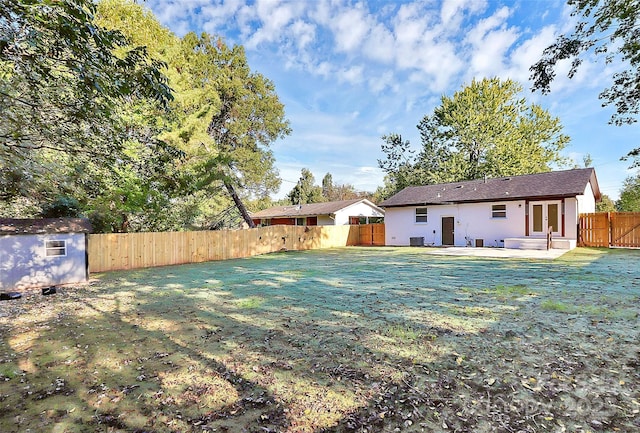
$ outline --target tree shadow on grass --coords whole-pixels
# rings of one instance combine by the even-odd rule
[[[31,426],[42,431],[57,422],[76,432],[106,427],[116,431],[265,431],[422,431],[543,431],[556,425],[585,419],[595,413],[602,426],[628,427],[633,421],[595,408],[615,397],[618,406],[633,410],[631,399],[616,399],[625,391],[640,378],[629,369],[638,331],[604,352],[609,334],[594,332],[586,338],[583,327],[603,318],[599,310],[568,321],[566,313],[551,310],[548,318],[536,314],[551,292],[563,303],[575,298],[574,288],[559,290],[584,273],[585,263],[547,264],[533,262],[425,258],[417,253],[393,255],[376,249],[376,253],[359,250],[279,254],[262,258],[111,274],[93,288],[65,292],[56,308],[43,302],[32,305],[52,314],[30,322],[34,338],[28,350],[12,341],[15,355],[34,361],[33,371],[24,376],[30,384],[40,378],[37,392],[54,392],[42,401],[55,403],[57,413],[39,403],[32,412]],[[624,376],[600,375],[601,383],[589,387],[585,356],[597,353],[583,347],[588,338]],[[596,296],[611,275],[627,272],[628,262],[590,266],[588,297]],[[40,401],[23,392],[24,384],[12,379],[0,385],[3,396],[8,385],[29,404]],[[4,406],[17,405],[0,419],[4,426],[21,413],[17,398],[7,398]],[[584,397],[575,391],[576,384],[588,392]],[[604,384],[613,391],[594,394]],[[577,404],[586,401],[591,405],[588,411]],[[572,283],[581,288],[585,279]]]

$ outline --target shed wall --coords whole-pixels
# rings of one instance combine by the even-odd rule
[[[60,284],[81,282],[86,281],[86,257],[85,234],[62,233],[60,234],[19,235],[6,235],[0,236],[0,290],[5,290],[19,289],[27,287],[39,287]],[[45,240],[66,240],[67,256],[45,257]]]

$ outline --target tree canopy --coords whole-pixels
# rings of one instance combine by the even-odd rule
[[[410,143],[397,134],[384,135],[382,149],[386,157],[378,163],[387,174],[384,195],[388,196],[407,186],[477,179],[485,176],[496,177],[526,174],[548,171],[554,166],[566,163],[560,153],[569,141],[569,137],[563,134],[561,122],[537,104],[529,104],[520,95],[522,87],[514,81],[491,78],[473,82],[450,97],[442,96],[440,105],[434,109],[433,114],[425,116],[418,125],[422,145],[417,155],[412,149]]]
[[[179,69],[179,86],[184,97],[177,98],[180,115],[172,133],[167,135],[168,141],[186,151],[190,182],[195,189],[224,187],[232,198],[244,220],[249,226],[253,225],[240,195],[261,199],[280,188],[280,179],[274,165],[275,160],[272,153],[268,148],[271,142],[290,133],[289,124],[285,117],[283,104],[278,99],[273,83],[260,74],[251,71],[242,46],[228,47],[222,39],[205,34],[200,36],[190,33],[183,37],[174,65]]]
[[[332,173],[326,173],[322,180],[322,195],[326,201],[338,201],[349,200],[359,198],[370,198],[372,194],[368,192],[357,191],[354,185],[347,183],[344,184],[334,183]]]
[[[572,60],[568,76],[573,77],[586,56],[590,54],[604,59],[607,64],[618,61],[627,66],[624,70],[612,74],[610,86],[602,91],[600,98],[604,101],[603,105],[614,104],[616,109],[610,121],[618,125],[636,122],[640,106],[640,30],[640,5],[639,1],[617,0],[567,0],[572,9],[571,16],[580,18],[571,32],[558,36],[555,42],[544,50],[542,58],[531,67],[533,88],[547,94],[555,77],[558,63],[563,60]]]
[[[596,203],[596,212],[615,212],[616,210],[616,204],[608,195],[604,194],[602,194],[601,201]]]
[[[154,119],[165,115],[172,98],[163,62],[150,56],[145,47],[133,44],[121,31],[107,28],[96,21],[97,8],[94,2],[86,0],[38,1],[0,1],[0,109],[3,114],[0,120],[0,196],[6,203],[29,200],[39,205],[17,206],[27,214],[10,210],[11,215],[32,216],[41,206],[44,215],[54,202],[74,199],[84,205],[91,199],[104,194],[113,179],[120,179],[123,167],[137,167],[140,173],[152,173],[172,150],[157,139],[158,126]],[[157,163],[140,163],[142,153],[147,155]]]
[[[640,172],[634,176],[630,176],[624,181],[622,189],[620,193],[620,197],[616,203],[617,210],[623,212],[640,212]]]
[[[10,158],[13,162],[30,160],[35,152],[45,149],[72,154],[87,153],[93,158],[112,157],[119,152],[123,133],[117,107],[124,102],[133,99],[153,100],[165,107],[172,97],[166,78],[162,72],[163,64],[149,57],[144,47],[131,45],[121,32],[104,28],[94,22],[95,4],[89,0],[34,1],[24,0],[0,0],[0,110],[4,115],[0,118],[0,158],[6,162]]]
[[[326,201],[323,195],[323,191],[322,187],[315,185],[315,177],[309,169],[303,168],[301,171],[301,176],[296,184],[286,197],[290,203],[296,205],[322,202]]]
[[[77,199],[81,212],[91,217],[97,231],[177,230],[194,227],[217,228],[236,224],[240,218],[250,223],[244,203],[255,209],[281,184],[269,143],[289,133],[289,124],[272,82],[250,69],[242,46],[227,46],[221,38],[207,34],[178,37],[160,24],[151,12],[132,0],[102,0],[95,5],[91,0],[29,1],[1,1],[0,15],[0,107],[9,114],[0,120],[0,186],[1,198],[12,199],[22,216],[30,216],[59,201]],[[0,211],[7,213],[6,200]],[[15,155],[21,156],[21,164],[16,163]]]

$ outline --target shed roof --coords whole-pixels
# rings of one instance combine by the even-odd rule
[[[91,224],[88,219],[82,218],[43,218],[39,219],[0,219],[0,235],[5,234],[35,234],[58,233],[87,233],[91,232],[92,228]]]
[[[573,197],[584,194],[586,187],[590,183],[597,201],[601,198],[598,182],[593,168],[585,168],[516,176],[473,180],[469,181],[422,186],[408,187],[381,203],[380,207],[390,207],[433,204],[464,203],[526,199],[539,199],[555,197]]]
[[[329,215],[358,203],[363,202],[371,206],[383,214],[385,212],[368,200],[364,199],[353,199],[348,200],[297,205],[278,206],[252,213],[251,218],[260,218],[297,217],[321,215]]]

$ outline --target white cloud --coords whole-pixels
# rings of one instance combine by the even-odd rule
[[[363,53],[372,59],[387,64],[392,62],[395,56],[395,40],[393,35],[385,26],[380,23],[378,23],[371,28],[363,47]]]
[[[368,18],[363,5],[359,2],[355,7],[339,10],[331,19],[330,24],[336,44],[336,47],[339,52],[352,52],[359,49],[370,31],[372,21]]]
[[[315,69],[316,74],[324,77],[327,78],[333,73],[333,69],[332,64],[326,61],[322,61]]]
[[[289,24],[301,15],[303,11],[303,5],[297,2],[290,3],[279,0],[257,0],[255,7],[257,18],[261,24],[245,42],[246,46],[250,49],[258,47],[262,43],[272,42],[281,40],[286,31]]]
[[[506,55],[508,51],[518,39],[518,33],[516,28],[507,26],[507,20],[512,12],[506,7],[502,7],[489,17],[481,20],[468,32],[465,42],[471,46],[471,54],[469,62],[469,70],[467,74],[467,80],[474,77],[489,77],[501,74],[505,69]]]
[[[471,13],[474,13],[482,11],[486,8],[486,2],[482,0],[445,0],[442,4],[440,16],[443,26],[457,28],[459,27],[464,16],[464,11],[467,10]]]
[[[398,90],[398,85],[395,81],[396,79],[394,75],[393,71],[389,70],[379,76],[373,75],[368,80],[369,87],[373,92],[377,94],[388,88]]]
[[[290,29],[293,37],[296,42],[299,49],[303,50],[310,44],[315,40],[315,25],[306,22],[302,20],[298,19],[292,24]]]
[[[203,28],[206,32],[214,34],[220,33],[221,29],[228,25],[229,20],[233,20],[233,17],[236,15],[246,6],[244,0],[228,0],[212,4],[210,1],[204,2],[208,4],[201,7],[201,19],[203,22]]]
[[[347,82],[353,84],[358,84],[362,82],[363,78],[363,73],[364,69],[361,65],[357,65],[337,71],[338,76],[338,80],[342,82]]]

